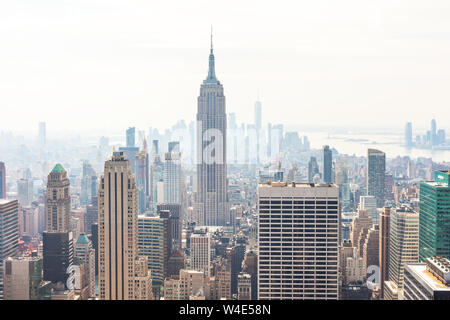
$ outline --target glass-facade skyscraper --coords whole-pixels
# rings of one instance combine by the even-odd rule
[[[419,232],[419,259],[423,262],[428,258],[434,256],[438,256],[446,258],[450,258],[450,171],[435,171],[434,177],[436,181],[421,182],[420,187],[419,217],[420,221]]]
[[[367,195],[371,196],[375,196],[378,208],[383,207],[385,202],[385,186],[386,164],[386,156],[384,152],[374,149],[368,149],[368,155],[367,178]]]

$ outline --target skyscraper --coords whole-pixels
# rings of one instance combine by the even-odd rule
[[[374,149],[368,149],[368,154],[367,177],[367,195],[376,197],[377,203],[378,208],[384,207],[385,197],[385,178],[386,172],[385,167],[386,157],[384,152]]]
[[[2,162],[0,162],[0,199],[5,199],[6,197],[6,168],[4,163]]]
[[[19,179],[17,182],[17,197],[19,201],[19,203],[22,207],[29,206],[30,206],[32,201],[33,201],[33,180],[29,179]]]
[[[148,216],[140,215],[138,218],[138,249],[139,255],[148,257],[148,266],[151,271],[153,287],[154,292],[158,295],[159,289],[163,284],[165,275],[164,272],[166,262],[164,259],[164,246],[165,240],[164,223],[164,219],[154,216],[150,217]]]
[[[91,202],[92,198],[96,196],[97,190],[97,176],[94,170],[91,165],[88,161],[83,161],[83,168],[82,173],[81,188],[80,201],[82,205],[86,205]]]
[[[433,119],[431,121],[431,143],[432,145],[436,145],[437,143],[437,128],[436,121],[437,120]]]
[[[4,299],[3,298],[3,266],[4,260],[8,257],[12,257],[17,255],[19,251],[19,232],[18,209],[18,200],[8,200],[0,199],[0,300]]]
[[[421,262],[425,262],[425,259],[434,256],[438,256],[449,259],[450,257],[450,171],[435,171],[435,181],[420,182],[419,216],[420,218],[419,241],[419,257]]]
[[[70,186],[70,182],[66,172],[60,163],[55,165],[55,166],[48,176],[46,196],[47,232],[68,232],[71,230],[70,225],[70,211],[71,207]]]
[[[413,144],[412,139],[412,124],[411,122],[407,122],[405,126],[405,133],[404,137],[405,143],[405,147],[409,148],[412,147]]]
[[[225,99],[222,85],[217,79],[215,73],[215,63],[211,35],[211,46],[209,58],[209,69],[207,77],[203,82],[200,89],[200,95],[198,99],[197,124],[197,190],[195,208],[197,212],[198,221],[198,225],[226,225],[228,214],[227,188],[226,142],[227,116],[226,118]]]
[[[132,173],[135,173],[135,154],[139,151],[139,147],[135,147],[135,127],[131,127],[126,130],[126,146],[124,147],[119,147],[119,151],[121,151],[124,153],[125,159],[130,161],[130,162]]]
[[[126,130],[126,146],[129,147],[135,147],[135,127],[131,127]]]
[[[323,180],[325,183],[329,183],[333,182],[332,173],[332,151],[328,145],[327,145],[323,147],[323,159],[324,157],[323,164]]]
[[[379,237],[379,253],[380,275],[380,281],[381,297],[383,300],[384,294],[384,283],[388,280],[389,266],[389,260],[390,226],[390,214],[391,208],[385,207],[380,215],[379,224],[379,230],[380,228]]]
[[[320,175],[319,168],[317,161],[315,157],[311,157],[309,162],[308,163],[308,181],[309,183],[313,183],[314,182],[314,178],[316,175]]]
[[[144,150],[140,151],[135,154],[135,163],[136,167],[135,171],[137,188],[138,188],[138,205],[139,213],[142,214],[146,211],[149,194],[149,163],[148,154],[145,147]]]
[[[260,157],[260,151],[262,147],[260,144],[260,137],[262,133],[261,131],[262,127],[262,108],[261,103],[258,99],[255,103],[255,112],[254,117],[256,133],[256,160],[258,165],[260,161],[259,155]]]
[[[339,299],[338,268],[339,229],[340,221],[339,214],[338,187],[332,183],[324,185],[304,183],[294,184],[281,183],[275,183],[259,184],[258,191],[258,299],[314,299],[335,300]]]
[[[385,299],[393,300],[398,299],[403,296],[402,292],[403,288],[404,270],[404,265],[410,263],[418,263],[419,214],[408,207],[404,206],[392,210],[390,217],[389,271],[388,279],[385,283],[384,294],[385,292]]]
[[[211,260],[210,258],[211,242],[210,235],[206,233],[193,233],[190,238],[190,270],[203,271],[206,276],[210,276],[210,264]]]
[[[145,257],[145,268],[143,268],[141,259],[138,255],[138,208],[137,189],[134,175],[132,174],[130,162],[125,159],[123,152],[113,152],[112,157],[105,162],[104,173],[101,178],[98,194],[99,217],[98,221],[99,227],[99,297],[103,300],[132,300],[142,298],[140,291],[136,286],[144,279],[151,281],[150,271],[146,270],[148,262]],[[143,278],[138,281],[137,276]]]
[[[175,149],[170,151],[165,154],[165,158],[163,175],[164,187],[164,203],[177,204],[181,203],[180,185],[181,179],[181,165],[180,161],[181,157],[181,153]]]

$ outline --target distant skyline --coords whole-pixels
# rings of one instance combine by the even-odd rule
[[[210,26],[213,25],[217,77],[225,87],[227,113],[235,112],[238,122],[253,122],[254,103],[258,92],[262,105],[262,122],[282,123],[287,127],[304,125],[325,127],[330,126],[397,128],[401,131],[407,121],[412,121],[413,129],[429,127],[431,119],[435,117],[439,128],[450,129],[448,88],[450,83],[450,2],[442,0],[431,1],[406,0],[280,1],[175,1],[171,2],[76,0],[67,1],[43,0],[36,2],[17,0],[0,3],[0,131],[38,132],[38,121],[46,121],[48,131],[96,131],[119,132],[131,126],[146,130],[150,127],[168,128],[182,118],[187,123],[195,119],[200,83],[207,75]]]

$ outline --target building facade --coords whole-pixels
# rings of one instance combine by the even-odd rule
[[[300,184],[272,183],[270,184],[259,184],[258,191],[258,299],[314,299],[335,300],[339,298],[338,264],[339,231],[339,195],[338,186],[331,184]]]

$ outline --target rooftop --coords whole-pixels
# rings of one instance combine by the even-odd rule
[[[320,188],[327,187],[336,187],[336,185],[332,183],[321,183],[317,184],[311,183],[299,183],[291,182],[293,183],[281,182],[273,182],[269,180],[270,181],[268,181],[264,183],[259,183],[259,187],[279,187],[300,188],[313,188],[322,187]]]
[[[404,266],[409,268],[423,281],[430,287],[434,290],[441,290],[450,291],[450,286],[448,286],[444,284],[434,275],[427,269],[427,264],[425,263],[410,263],[412,264],[407,264]]]
[[[65,172],[65,170],[62,165],[58,163],[58,165],[57,163],[51,172],[54,173],[60,173]]]
[[[85,244],[89,243],[90,240],[89,239],[86,234],[82,233],[83,234],[80,234],[78,238],[76,243],[79,244]]]

